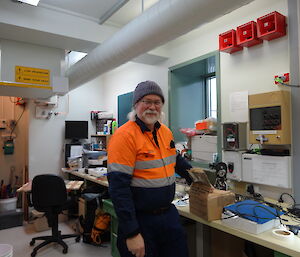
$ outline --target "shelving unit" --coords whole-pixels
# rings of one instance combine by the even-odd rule
[[[110,134],[104,135],[100,135],[94,134],[92,135],[91,136],[91,137],[95,137],[97,141],[98,144],[101,145],[100,141],[101,143],[102,141],[102,149],[106,149],[108,145],[110,139],[112,135]]]

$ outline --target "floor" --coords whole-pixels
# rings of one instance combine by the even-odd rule
[[[50,235],[51,231],[36,232],[32,224],[26,224],[22,226],[1,230],[0,231],[0,244],[9,244],[13,246],[13,257],[30,257],[33,247],[29,245],[29,243],[33,237],[44,235]],[[79,257],[93,257],[97,256],[106,257],[111,257],[110,250],[111,252],[110,244],[106,244],[102,247],[99,247],[83,243],[83,242],[76,243],[74,238],[64,240],[67,244],[69,246],[67,255],[62,253],[62,247],[58,245],[51,244],[40,249],[35,257],[57,257],[61,256],[68,257],[66,256]],[[69,224],[65,223],[60,223],[59,228],[62,232],[62,234],[67,234],[74,233],[74,231]],[[36,245],[42,241],[36,241]]]

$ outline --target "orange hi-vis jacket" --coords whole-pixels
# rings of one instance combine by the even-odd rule
[[[175,165],[177,166],[177,162],[176,151],[172,133],[166,126],[157,122],[155,125],[156,135],[149,130],[141,120],[137,119],[137,122],[129,121],[118,129],[111,139],[108,148],[108,169],[109,191],[111,197],[119,220],[119,227],[123,233],[129,236],[136,233],[139,228],[136,218],[136,212],[142,211],[149,211],[170,206],[175,194]],[[192,166],[188,164],[184,166],[186,170]],[[184,167],[181,163],[180,168]]]
[[[123,126],[119,129],[117,134],[112,138],[109,146],[108,167],[109,171],[120,171],[132,176],[131,182],[131,186],[135,187],[154,188],[171,185],[175,181],[174,176],[174,171],[176,160],[176,151],[175,146],[171,147],[170,143],[173,139],[171,131],[167,127],[163,125],[159,128],[157,138],[158,136],[159,148],[156,144],[150,131],[142,133],[138,125],[134,122],[130,122]]]

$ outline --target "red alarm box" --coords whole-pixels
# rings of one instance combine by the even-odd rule
[[[247,23],[239,26],[237,28],[237,45],[239,45],[245,47],[250,47],[261,43],[264,41],[261,39],[257,38],[257,27],[256,22],[252,21],[251,21]]]
[[[219,35],[219,51],[230,53],[230,54],[238,51],[242,50],[242,47],[237,45],[236,36],[236,31],[233,29]]]
[[[271,40],[281,37],[286,35],[286,17],[276,11],[273,12],[268,14],[261,17],[257,19],[257,28],[258,38],[270,41]]]

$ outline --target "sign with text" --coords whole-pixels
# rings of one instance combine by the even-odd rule
[[[35,84],[45,85],[49,85],[50,81],[50,71],[46,69],[42,69],[29,67],[19,66],[15,66],[15,81],[18,82],[28,83]]]

